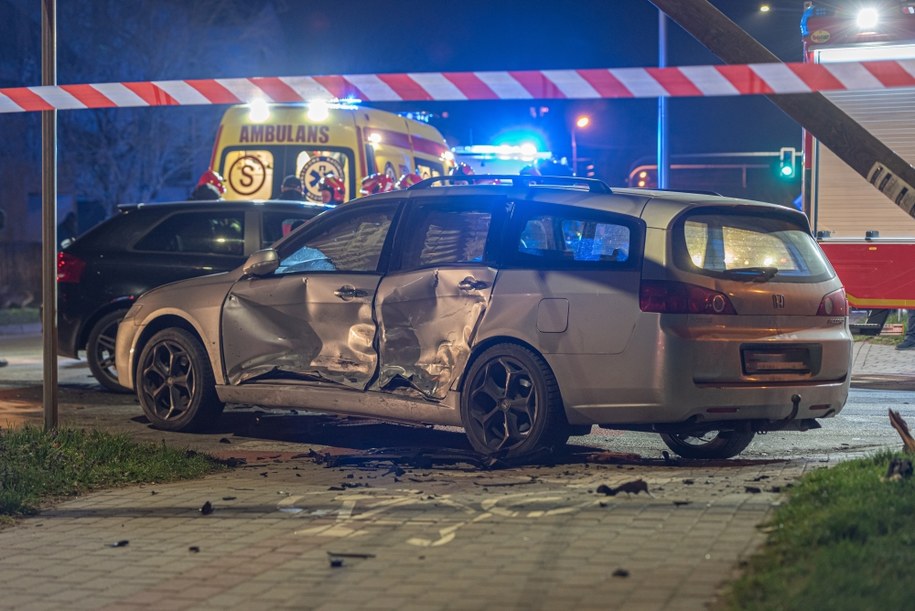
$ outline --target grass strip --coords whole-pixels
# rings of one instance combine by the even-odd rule
[[[32,308],[0,308],[0,326],[8,325],[36,323],[40,321],[40,312],[38,308]]]
[[[134,442],[125,435],[114,435],[98,431],[68,429],[46,432],[37,427],[28,426],[19,429],[0,430],[0,520],[33,514],[48,502],[98,489],[143,483],[160,483],[200,477],[226,467],[218,459],[188,450],[182,451],[159,444]]]
[[[915,476],[892,482],[885,477],[891,459],[904,455],[883,452],[871,457],[846,462],[808,474],[790,491],[788,503],[779,507],[766,527],[770,535],[760,554],[752,558],[743,576],[729,588],[727,603],[730,608],[743,610],[878,609],[902,609],[915,607],[912,585],[915,581]]]

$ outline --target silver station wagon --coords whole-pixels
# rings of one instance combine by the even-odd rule
[[[852,348],[844,289],[799,212],[784,207],[706,194],[610,188],[602,182],[580,178],[475,176],[457,184],[450,176],[431,179],[407,189],[359,199],[322,214],[268,249],[254,253],[240,269],[154,288],[137,300],[118,329],[115,360],[121,385],[135,389],[147,418],[158,428],[182,431],[206,429],[229,403],[308,409],[402,422],[462,426],[476,452],[499,458],[525,458],[556,447],[593,426],[658,432],[673,451],[687,458],[726,458],[740,454],[760,431],[818,429],[817,419],[837,415],[848,397]]]

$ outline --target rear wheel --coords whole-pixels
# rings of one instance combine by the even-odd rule
[[[519,345],[506,343],[493,346],[483,352],[470,366],[461,397],[461,416],[464,429],[473,448],[481,454],[503,458],[520,458],[565,444],[570,435],[557,382],[554,375],[542,357]]]
[[[155,428],[176,431],[200,431],[211,425],[222,411],[223,407],[216,394],[214,377],[205,349],[195,336],[183,329],[173,328],[157,332],[145,346],[141,353],[136,374],[137,395],[145,414]]]
[[[713,430],[703,434],[693,433],[662,433],[661,438],[667,446],[681,457],[699,459],[722,459],[731,458],[738,455],[751,443],[755,436],[754,431],[721,431]]]
[[[92,328],[87,341],[86,356],[90,370],[95,378],[103,387],[114,392],[125,393],[131,392],[129,388],[119,385],[115,361],[115,345],[118,327],[126,312],[125,310],[116,310],[105,315],[98,320]]]

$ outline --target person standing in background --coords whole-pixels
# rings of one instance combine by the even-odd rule
[[[294,175],[289,175],[284,179],[278,199],[284,200],[303,201],[305,200],[304,187],[302,180],[298,177]]]
[[[896,346],[896,350],[910,350],[915,349],[915,310],[906,310],[907,316],[905,334],[902,342],[901,342]]]

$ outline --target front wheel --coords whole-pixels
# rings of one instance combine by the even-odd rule
[[[490,347],[477,357],[469,369],[461,396],[461,417],[463,426],[473,448],[479,453],[504,459],[524,457],[565,444],[570,433],[556,379],[546,362],[539,355],[519,345],[506,343]]]
[[[755,436],[754,431],[717,431],[713,430],[703,434],[685,433],[662,433],[661,438],[668,447],[683,458],[698,459],[727,459],[738,455],[751,443]]]
[[[138,397],[144,413],[155,428],[174,431],[200,431],[211,425],[222,411],[223,406],[215,392],[215,380],[205,349],[195,336],[183,329],[171,328],[156,333],[145,346],[141,353],[135,378]]]
[[[115,345],[118,327],[126,312],[125,310],[116,310],[101,317],[93,326],[88,337],[86,348],[86,356],[90,370],[95,378],[103,387],[114,392],[129,393],[130,389],[120,385],[115,364]]]

